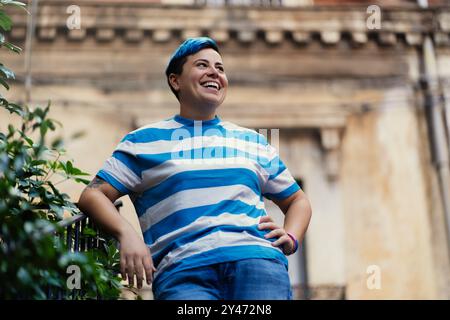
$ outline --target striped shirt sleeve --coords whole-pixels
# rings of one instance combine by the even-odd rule
[[[267,179],[262,188],[262,192],[263,196],[271,200],[273,199],[280,200],[287,198],[299,190],[300,190],[300,187],[284,163],[280,158],[276,149],[268,143],[266,145],[269,162],[266,168],[267,175]]]
[[[101,168],[96,175],[110,184],[124,195],[137,192],[142,180],[141,177],[141,169],[137,158],[135,145],[133,141],[134,139],[134,134],[128,134],[123,138],[114,151],[111,157],[106,160]]]

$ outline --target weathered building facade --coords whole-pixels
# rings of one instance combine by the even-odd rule
[[[52,101],[52,116],[63,123],[65,138],[78,131],[87,132],[81,139],[67,142],[67,150],[78,166],[94,175],[125,133],[143,125],[177,114],[178,103],[166,84],[164,70],[170,54],[185,38],[206,35],[219,42],[230,85],[227,98],[218,111],[222,118],[254,129],[279,129],[279,151],[291,172],[302,184],[312,203],[313,215],[303,252],[290,257],[292,282],[299,289],[307,281],[310,298],[385,299],[450,299],[448,245],[442,196],[433,160],[429,128],[421,84],[423,66],[422,47],[426,36],[430,36],[435,44],[439,79],[443,97],[450,96],[450,9],[442,5],[426,9],[419,8],[414,1],[395,1],[391,7],[380,1],[381,28],[372,28],[367,24],[373,13],[367,11],[368,1],[357,1],[345,6],[328,6],[332,1],[287,1],[258,6],[212,4],[207,1],[92,1],[40,1],[31,56],[31,105]],[[11,100],[23,100],[25,95],[21,80],[25,78],[24,56],[9,55],[1,59],[18,74],[18,82],[7,97]],[[26,34],[26,16],[18,11],[13,15],[16,25],[8,37],[23,47]],[[81,28],[69,29],[67,23],[73,12],[66,9],[74,3],[80,8]],[[83,186],[61,186],[77,201]],[[132,206],[127,198],[124,213],[138,227]],[[268,202],[268,209],[282,222],[282,214]],[[8,116],[2,112],[0,125],[4,125]],[[298,289],[297,298],[305,293]]]

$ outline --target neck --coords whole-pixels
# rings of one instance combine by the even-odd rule
[[[216,114],[216,107],[209,106],[197,108],[190,107],[182,104],[180,104],[180,116],[188,119],[205,121],[214,119]]]

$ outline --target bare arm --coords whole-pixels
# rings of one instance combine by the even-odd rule
[[[307,197],[303,191],[301,189],[289,197],[281,201],[273,201],[278,205],[285,215],[284,228],[287,232],[293,233],[297,238],[300,244],[301,244],[309,224],[312,215],[312,211],[310,203]]]
[[[152,282],[155,269],[153,263],[149,249],[128,221],[121,216],[114,205],[115,200],[121,197],[121,193],[108,183],[96,176],[82,193],[78,202],[78,206],[80,210],[92,218],[100,227],[113,236],[120,242],[120,260],[122,279],[128,279],[130,285],[134,285],[134,276],[136,275],[138,288],[142,288],[143,274],[144,269],[148,285]]]
[[[107,232],[119,240],[119,239],[122,234],[130,231],[131,226],[118,212],[114,205],[115,201],[123,195],[108,183],[97,177],[95,177],[82,193],[78,202],[78,206],[84,213],[88,215],[101,227]]]
[[[290,231],[298,240],[300,246],[302,242],[309,224],[312,215],[312,211],[310,203],[307,197],[303,191],[299,190],[288,198],[281,200],[272,200],[283,212],[285,215],[284,226],[282,229],[274,223],[270,216],[261,217],[261,229],[272,229],[272,231],[266,235],[267,238],[278,237],[278,240],[272,243],[275,246],[279,246],[283,245],[285,252],[293,252],[294,244],[290,237],[285,233]]]

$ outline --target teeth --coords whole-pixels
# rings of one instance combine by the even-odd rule
[[[217,83],[213,82],[207,82],[202,85],[202,86],[207,87],[212,86],[218,90],[219,89],[219,85]]]

